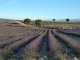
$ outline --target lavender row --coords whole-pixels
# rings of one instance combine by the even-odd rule
[[[7,37],[5,36],[5,37],[2,37],[2,38],[0,37],[0,42],[3,41],[3,40],[6,41],[6,40],[10,40],[14,38],[15,39],[15,38],[22,37],[22,36],[26,36],[27,35],[27,36],[34,35],[34,32],[35,34],[41,31],[37,29],[36,30],[34,29],[34,30],[32,30],[32,31],[30,30],[29,32],[26,32],[25,33],[22,31],[23,33],[22,34],[16,34],[11,36],[7,36]],[[35,32],[37,32],[35,33]]]
[[[35,29],[35,30],[31,32],[33,33],[28,33],[27,32],[28,36],[32,36],[38,33],[42,32],[43,34],[44,30],[45,29]]]
[[[32,34],[34,32],[35,34],[34,30],[36,29],[32,30],[31,30],[25,33],[22,31],[24,33],[20,34],[15,33],[17,34],[9,36],[7,36],[9,37],[5,36],[2,37],[4,39],[0,39],[0,43],[1,42],[5,40],[6,41],[7,40],[11,40],[11,39],[20,37],[28,35],[29,36],[28,34]],[[1,38],[1,37],[0,37],[0,38]]]
[[[26,33],[30,31],[34,30],[34,28],[28,27],[10,27],[4,26],[0,26],[0,37],[2,37],[2,38],[6,36],[6,37],[9,36],[13,36],[17,34],[21,34]]]
[[[73,53],[77,53],[80,57],[80,44],[76,41],[62,34],[58,33],[54,30],[53,29],[53,33],[59,38],[69,47],[75,52]]]
[[[21,40],[25,38],[23,37],[18,37],[16,38],[11,39],[4,41],[6,40],[1,41],[0,44],[0,48],[4,48],[6,46],[10,44]]]
[[[61,45],[60,44],[52,34],[50,29],[49,31],[48,37],[49,41],[49,45],[50,51],[51,56],[53,56],[53,59],[62,60],[66,60],[66,58],[63,53],[64,51]]]
[[[13,43],[8,46],[6,46],[2,49],[0,49],[0,59],[3,59],[4,60],[8,58],[16,52],[14,51],[17,51],[19,49],[29,41],[29,40],[34,38],[35,37],[39,36],[39,34],[36,34],[36,35],[28,37],[26,37],[23,39],[19,41],[17,41]]]
[[[7,45],[12,44],[10,43],[16,42],[20,40],[24,39],[24,36],[20,36],[22,37],[11,38],[13,39],[9,38],[8,40],[4,40],[0,41],[0,48],[2,48]],[[35,31],[34,34],[36,35],[37,34],[43,30],[37,30],[39,31]],[[29,37],[31,36],[27,34],[26,36],[25,34],[25,37]],[[33,32],[30,32],[30,34],[33,34]],[[33,36],[34,36],[34,35],[30,35]]]
[[[73,35],[80,36],[80,29],[73,29],[69,30],[70,29],[66,30],[58,30],[61,32]]]
[[[6,47],[10,48],[8,47],[12,45],[12,44],[16,44],[16,42],[19,43],[17,42],[21,42],[25,39],[26,39],[39,35],[39,33],[38,33],[32,36],[27,36],[29,37],[25,36],[22,40],[21,38],[21,41],[19,40],[13,43],[9,44],[9,46],[5,46],[4,49],[4,51]],[[39,30],[38,29],[38,31],[39,31]],[[2,48],[2,50],[3,50],[3,49]]]
[[[8,36],[4,36],[0,37],[0,42],[4,40],[6,41],[7,40],[11,40],[12,38],[16,39],[15,38],[21,37],[25,35],[26,37],[26,35],[30,36],[34,34],[35,36],[35,34],[40,32],[41,31],[43,30],[41,29],[34,29],[27,32],[25,32],[21,31],[24,33],[20,34],[17,34],[17,33],[14,35]]]
[[[44,36],[46,35],[47,31],[47,29],[44,33],[37,38],[32,41],[31,43],[26,46],[22,53],[22,57],[21,60],[28,60],[37,59],[39,57],[40,45]]]

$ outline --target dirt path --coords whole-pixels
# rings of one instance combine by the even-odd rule
[[[50,56],[48,49],[48,36],[46,35],[43,39],[41,48],[40,55],[40,59],[38,60],[52,60],[52,58]]]

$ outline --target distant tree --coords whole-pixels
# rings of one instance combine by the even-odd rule
[[[35,20],[35,22],[36,26],[41,27],[42,23],[41,19],[39,19]]]
[[[67,17],[66,22],[69,22],[71,20],[68,18]]]
[[[51,19],[54,21],[55,21],[55,19]]]
[[[24,19],[24,23],[29,25],[29,23],[30,25],[32,21],[30,20],[32,19],[27,18],[28,19]]]

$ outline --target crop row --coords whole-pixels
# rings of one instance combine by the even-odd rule
[[[23,45],[25,45],[30,39],[33,39],[35,37],[39,36],[39,32],[42,32],[38,30],[38,33],[33,36],[29,36],[27,37],[26,35],[25,38],[22,38],[21,40],[17,40],[16,42],[15,40],[11,40],[11,41],[9,41],[7,40],[8,42],[6,42],[4,41],[4,43],[2,45],[0,45],[2,47],[2,46],[5,46],[5,47],[0,49],[0,58],[3,59],[3,60],[9,57],[15,53],[15,51],[17,51],[19,48],[21,48]],[[10,44],[6,46],[6,44]],[[14,43],[13,41],[15,41]],[[13,43],[11,43],[12,41]],[[11,44],[10,43],[11,43]]]
[[[0,41],[0,48],[2,48],[6,46],[7,45],[11,44],[11,43],[19,41],[25,38],[26,36],[26,38],[32,36],[33,36],[40,32],[43,32],[43,30],[38,30],[34,32],[34,35],[31,35],[25,34],[25,36],[16,37],[14,38],[10,38],[3,40]],[[30,34],[33,34],[33,32],[30,32]]]
[[[78,36],[80,36],[80,29],[72,29],[70,30],[59,30],[60,32],[73,35]]]
[[[51,32],[51,30],[49,30],[48,39],[49,39],[49,43],[50,53],[53,58],[53,59],[62,60],[66,60],[66,57],[63,53],[64,51],[62,47],[58,41],[56,39]]]
[[[10,27],[4,26],[0,26],[0,37],[2,37],[2,38],[6,36],[6,37],[9,36],[14,36],[14,35],[26,33],[31,31],[35,29],[34,28],[28,27]]]
[[[0,42],[4,40],[6,41],[7,40],[12,40],[13,38],[16,39],[14,38],[19,38],[23,36],[23,37],[27,35],[27,38],[29,36],[36,35],[34,34],[41,32],[39,31],[43,31],[43,29],[35,29],[31,30],[27,31],[29,32],[25,32],[21,31],[24,33],[20,34],[22,33],[19,34],[17,33],[13,35],[10,36],[6,35],[8,36],[4,36],[0,37]],[[12,31],[12,33],[13,33],[13,32]],[[8,34],[9,34],[9,33],[8,32]]]
[[[42,45],[41,44],[44,37],[48,32],[48,38],[49,52],[51,56],[52,58],[53,56],[53,60],[67,60],[66,56],[64,52],[64,50],[61,45],[54,36],[54,35],[61,39],[65,44],[73,50],[73,52],[74,52],[80,56],[80,44],[74,40],[62,34],[58,33],[54,30],[49,30],[39,29],[35,29],[32,31],[24,34],[24,38],[22,35],[20,38],[16,37],[17,38],[12,38],[12,40],[6,40],[0,41],[0,60],[5,60],[12,56],[13,55],[18,51],[20,50],[18,49],[20,49],[25,46],[25,47],[22,52],[21,55],[22,53],[21,60],[35,60],[39,58],[40,56],[40,48]]]
[[[54,30],[53,29],[53,33],[65,43],[68,47],[72,49],[74,53],[78,54],[80,57],[80,44],[76,41],[62,34],[58,33]]]
[[[13,43],[8,46],[7,46],[0,50],[0,58],[4,60],[5,59],[9,58],[10,56],[11,55],[15,53],[15,51],[16,51],[22,47],[24,45],[32,38],[33,40],[33,37],[29,37],[24,39],[20,41],[18,41]],[[36,36],[35,35],[35,37],[36,37]]]
[[[44,33],[35,39],[29,44],[26,46],[22,53],[22,57],[21,60],[28,60],[37,59],[39,56],[40,47],[43,37],[46,35],[47,31],[47,29]]]

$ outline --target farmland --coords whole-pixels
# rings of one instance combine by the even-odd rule
[[[56,22],[51,21],[53,22],[44,21],[42,24],[42,28],[52,28],[56,27],[54,28],[66,29],[71,29],[80,28],[80,22],[58,22],[54,21]],[[34,22],[31,24],[34,26],[36,26]]]
[[[26,25],[23,23],[18,21],[8,20],[0,20],[0,60],[80,60],[80,22],[68,23],[70,22],[43,22],[42,27],[43,28],[40,28],[36,27],[34,23],[30,24],[33,26]]]

